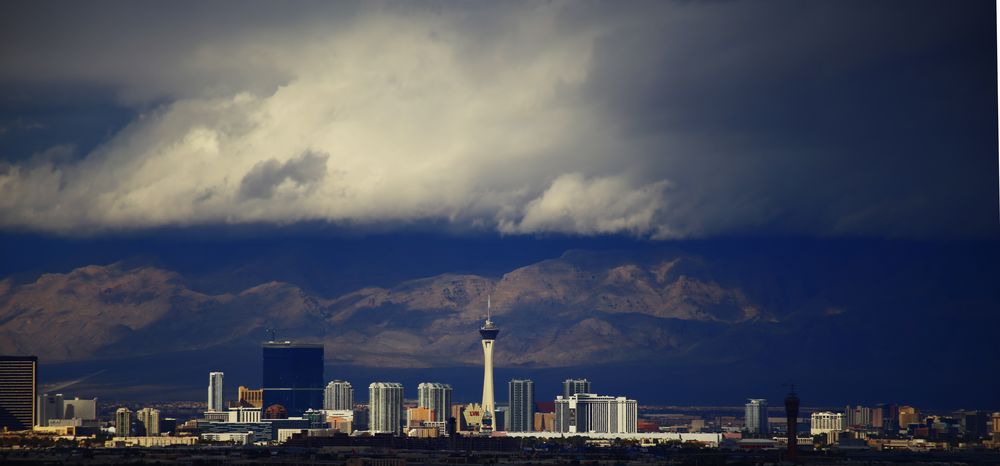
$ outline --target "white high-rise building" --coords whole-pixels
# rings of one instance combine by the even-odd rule
[[[76,397],[73,399],[65,399],[63,402],[64,406],[63,410],[64,418],[68,419],[97,420],[96,398],[90,399],[82,399]]]
[[[769,433],[768,414],[768,404],[766,399],[749,399],[745,405],[745,426],[747,431],[751,433],[756,433],[765,434]]]
[[[452,396],[453,390],[450,385],[441,383],[422,383],[418,385],[418,406],[422,408],[429,408],[432,412],[432,422],[446,422],[451,413]]]
[[[341,380],[335,380],[328,383],[324,392],[324,409],[329,410],[352,410],[354,402],[354,391],[352,386],[349,382]]]
[[[577,433],[637,433],[637,401],[622,397],[604,396],[593,394],[578,393],[569,397],[558,396],[555,401],[555,418],[554,423],[556,432]]]
[[[36,417],[38,426],[49,426],[49,420],[63,419],[64,415],[64,396],[61,394],[43,394],[38,396],[37,400]]]
[[[845,417],[843,413],[823,412],[813,412],[811,418],[810,435],[814,435],[826,434],[832,438],[838,433],[844,431],[845,425]]]
[[[593,393],[591,383],[588,379],[566,379],[563,383],[563,397],[568,398],[573,395],[579,393]]]
[[[212,412],[223,412],[223,384],[224,372],[210,372],[208,391],[207,411]]]
[[[493,353],[494,343],[499,331],[491,320],[491,306],[490,297],[488,296],[488,310],[486,321],[480,330],[482,345],[484,353],[484,378],[482,402],[482,422],[480,426],[480,431],[492,431],[495,417],[495,409],[493,379]]]
[[[160,418],[160,411],[156,409],[147,407],[139,410],[136,413],[137,420],[144,426],[145,432],[145,436],[160,436],[160,430],[159,426]]]
[[[529,432],[533,430],[534,420],[534,386],[532,380],[522,379],[513,379],[508,383],[509,393],[508,401],[509,403],[508,417],[506,419],[506,430],[512,432]]]
[[[369,430],[375,433],[393,433],[397,435],[401,434],[402,430],[403,396],[403,385],[399,383],[381,382],[374,382],[369,385]]]

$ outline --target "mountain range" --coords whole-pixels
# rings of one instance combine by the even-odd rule
[[[801,248],[681,248],[625,251],[575,250],[496,273],[449,272],[344,290],[343,282],[356,283],[349,267],[328,266],[302,285],[280,278],[297,275],[274,265],[271,279],[248,286],[241,285],[269,269],[264,261],[253,267],[226,267],[201,275],[139,259],[73,267],[60,272],[10,276],[0,281],[0,354],[38,354],[44,381],[55,382],[107,371],[77,389],[106,396],[200,397],[205,370],[223,370],[250,386],[259,378],[259,344],[273,327],[280,339],[324,343],[328,376],[420,382],[435,376],[473,394],[482,362],[478,331],[489,310],[500,331],[495,354],[498,376],[528,376],[550,381],[571,375],[587,375],[604,387],[654,400],[737,400],[751,388],[793,382],[814,389],[813,396],[839,401],[848,390],[856,401],[879,400],[903,392],[912,400],[950,401],[959,390],[965,399],[996,401],[997,379],[987,368],[996,357],[991,342],[1000,323],[1000,290],[993,282],[1000,254],[995,249],[938,249],[928,246]],[[932,385],[919,383],[926,376],[941,379]]]
[[[515,269],[497,278],[468,274],[446,274],[405,281],[393,287],[367,287],[338,296],[316,296],[291,283],[272,281],[235,292],[213,294],[192,289],[181,274],[150,266],[131,266],[121,263],[81,267],[66,273],[44,274],[28,284],[0,283],[0,353],[32,353],[52,362],[194,350],[251,343],[263,339],[266,328],[275,328],[283,338],[324,343],[329,360],[341,363],[390,367],[420,367],[476,364],[480,360],[477,329],[487,313],[487,298],[491,297],[493,320],[500,324],[503,350],[497,353],[498,365],[540,367],[572,366],[598,360],[606,362],[633,362],[654,357],[674,357],[697,347],[704,339],[738,327],[780,322],[775,315],[760,307],[740,289],[717,284],[702,260],[689,256],[640,264],[575,250],[562,256]]]

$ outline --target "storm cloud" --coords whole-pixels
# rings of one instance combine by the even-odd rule
[[[112,4],[4,4],[0,23],[0,228],[67,233],[179,225],[314,221],[401,225],[426,220],[509,234],[625,234],[656,239],[737,234],[867,235],[904,237],[993,235],[997,234],[996,83],[993,4],[988,2],[672,3],[273,3]],[[77,154],[64,155],[78,140],[55,138],[38,151],[22,154],[23,108],[44,108],[56,88],[58,97],[93,95],[91,104],[127,109],[135,116]],[[45,125],[57,115],[36,111],[30,122]]]

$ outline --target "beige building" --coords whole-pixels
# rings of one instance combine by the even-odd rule
[[[158,436],[160,432],[159,424],[160,420],[160,411],[149,407],[140,409],[136,412],[137,420],[142,423],[145,429],[145,436]]]
[[[425,422],[433,422],[435,415],[434,410],[426,407],[418,407],[416,408],[409,408],[407,411],[407,421],[406,425],[409,427],[416,427],[423,426]]]
[[[439,437],[440,431],[437,427],[433,426],[412,426],[406,428],[406,434],[408,437],[425,438],[434,438]]]
[[[128,408],[123,407],[116,409],[115,418],[116,433],[118,437],[129,437],[132,435],[131,428],[131,423],[132,413]]]
[[[534,432],[554,432],[554,419],[555,413],[542,413],[536,412],[534,415]]]
[[[916,424],[920,422],[919,410],[911,406],[901,406],[899,409],[899,425],[901,429],[905,429],[908,425],[912,424]]]
[[[244,386],[238,386],[238,398],[237,403],[241,406],[246,406],[250,407],[263,408],[263,389],[252,390]]]
[[[143,437],[115,437],[111,440],[105,442],[105,447],[111,448],[122,447],[158,447],[174,445],[193,445],[197,443],[198,437],[177,437],[155,436],[145,436]]]

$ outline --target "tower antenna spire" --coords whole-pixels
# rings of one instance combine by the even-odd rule
[[[488,294],[488,309],[487,321],[489,322],[491,319],[491,295]]]

